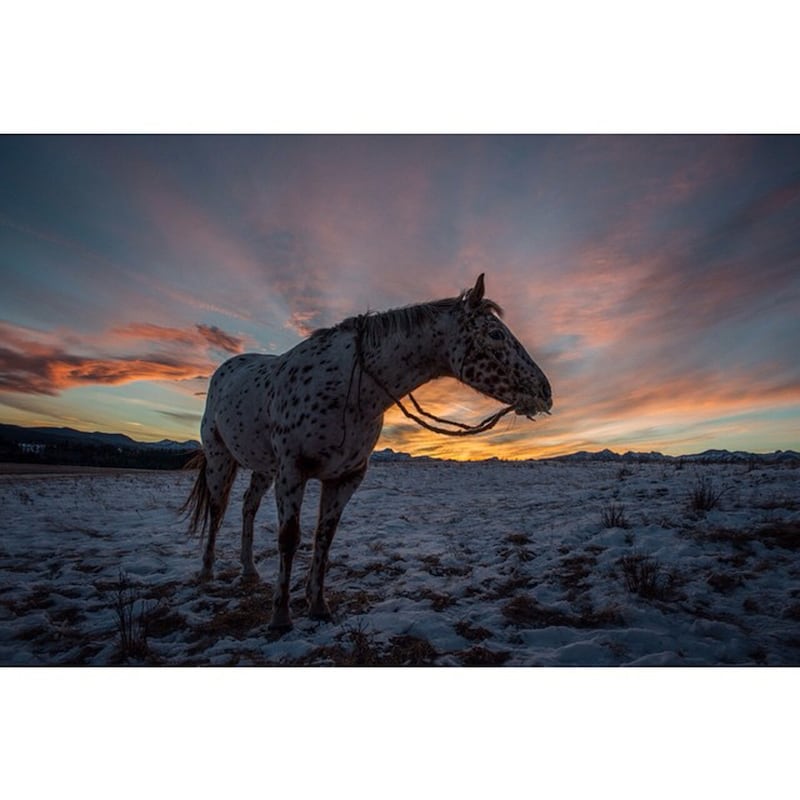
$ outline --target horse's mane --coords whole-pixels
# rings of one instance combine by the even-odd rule
[[[347,318],[335,326],[315,331],[312,335],[314,336],[335,330],[346,331],[360,331],[369,344],[377,344],[384,339],[396,335],[411,335],[420,327],[434,320],[441,314],[452,310],[466,299],[469,289],[457,297],[441,299],[402,307],[381,312],[372,312]],[[496,303],[488,299],[482,299],[478,307],[479,311],[502,316],[504,310]]]

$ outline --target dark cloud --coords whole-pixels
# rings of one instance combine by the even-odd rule
[[[175,419],[182,423],[187,423],[195,425],[199,424],[202,418],[202,413],[186,412],[178,412],[163,410],[158,410],[158,413],[171,419]]]
[[[233,354],[237,354],[243,351],[243,338],[234,336],[223,331],[218,327],[213,325],[198,324],[196,327],[198,331],[208,343],[217,348]]]
[[[177,328],[146,323],[132,323],[123,327],[114,329],[112,333],[124,339],[139,339],[190,346],[210,346],[234,354],[242,352],[244,344],[244,338],[228,333],[217,326],[200,323],[190,328]]]

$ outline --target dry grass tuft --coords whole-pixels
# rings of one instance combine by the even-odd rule
[[[651,599],[665,601],[673,599],[676,580],[675,574],[664,569],[658,560],[650,556],[635,553],[621,557],[618,562],[623,574],[623,578],[627,589],[645,599]]]
[[[717,488],[709,478],[703,476],[698,479],[690,493],[689,498],[689,505],[691,510],[697,512],[704,512],[712,510],[718,507],[722,497],[727,490]]]
[[[603,528],[608,529],[617,528],[626,529],[630,528],[630,524],[625,514],[625,510],[624,505],[618,504],[612,502],[602,511],[601,521]]]
[[[141,588],[133,582],[125,572],[120,570],[117,583],[112,586],[113,609],[117,620],[119,655],[123,661],[146,658],[150,653],[148,640],[150,619],[153,612],[153,606],[147,603],[141,592]]]

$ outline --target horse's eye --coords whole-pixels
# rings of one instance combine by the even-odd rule
[[[489,332],[489,337],[495,340],[499,341],[505,338],[503,332],[498,329],[494,329]]]

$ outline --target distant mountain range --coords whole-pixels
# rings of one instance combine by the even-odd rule
[[[82,445],[109,446],[127,449],[148,450],[191,451],[200,447],[200,442],[193,440],[181,442],[165,439],[155,442],[139,442],[124,434],[80,431],[67,427],[26,427],[0,423],[0,439],[21,444],[44,445],[71,443]]]
[[[116,453],[119,463],[130,463],[133,458],[148,463],[160,459],[165,466],[185,457],[200,447],[200,441],[190,440],[181,442],[165,439],[155,442],[139,442],[124,434],[79,431],[68,427],[26,427],[0,423],[0,460],[14,460],[18,457],[28,460],[47,460],[54,464],[60,455],[69,454],[68,463],[75,463],[82,460],[107,462]],[[711,449],[700,453],[677,456],[664,455],[658,452],[627,452],[620,454],[607,449],[596,452],[582,451],[541,460],[572,463],[599,462],[641,463],[646,462],[741,463],[800,463],[800,453],[793,450],[779,450],[772,453],[757,453]],[[378,462],[412,461],[420,462],[437,460],[426,456],[414,456],[387,448],[372,453],[372,460]],[[103,459],[98,459],[98,452],[107,454]],[[488,460],[497,462],[501,459],[493,458]]]
[[[143,469],[179,469],[185,465],[194,451],[199,447],[199,442],[193,441],[177,442],[167,439],[157,442],[138,442],[125,435],[99,432],[84,432],[65,427],[25,427],[0,423],[0,462]]]
[[[716,449],[710,449],[699,453],[676,456],[665,455],[659,452],[653,451],[644,453],[631,451],[619,454],[607,449],[597,452],[580,451],[569,455],[554,457],[547,460],[574,462],[598,461],[607,462],[631,462],[636,463],[665,461],[669,462],[730,463],[772,463],[800,461],[800,453],[792,450],[778,450],[771,453],[754,453],[742,451],[732,451]]]
[[[566,455],[535,460],[574,463],[599,462],[642,463],[653,462],[727,463],[785,463],[800,462],[800,453],[792,450],[779,450],[772,453],[756,453],[711,449],[700,453],[677,456],[665,455],[659,452],[638,452],[630,451],[620,454],[607,449],[597,452],[581,451]],[[381,461],[436,460],[429,457],[413,457],[405,453],[397,453],[388,448],[373,453],[372,460]],[[500,461],[496,458],[491,458],[487,461]]]

